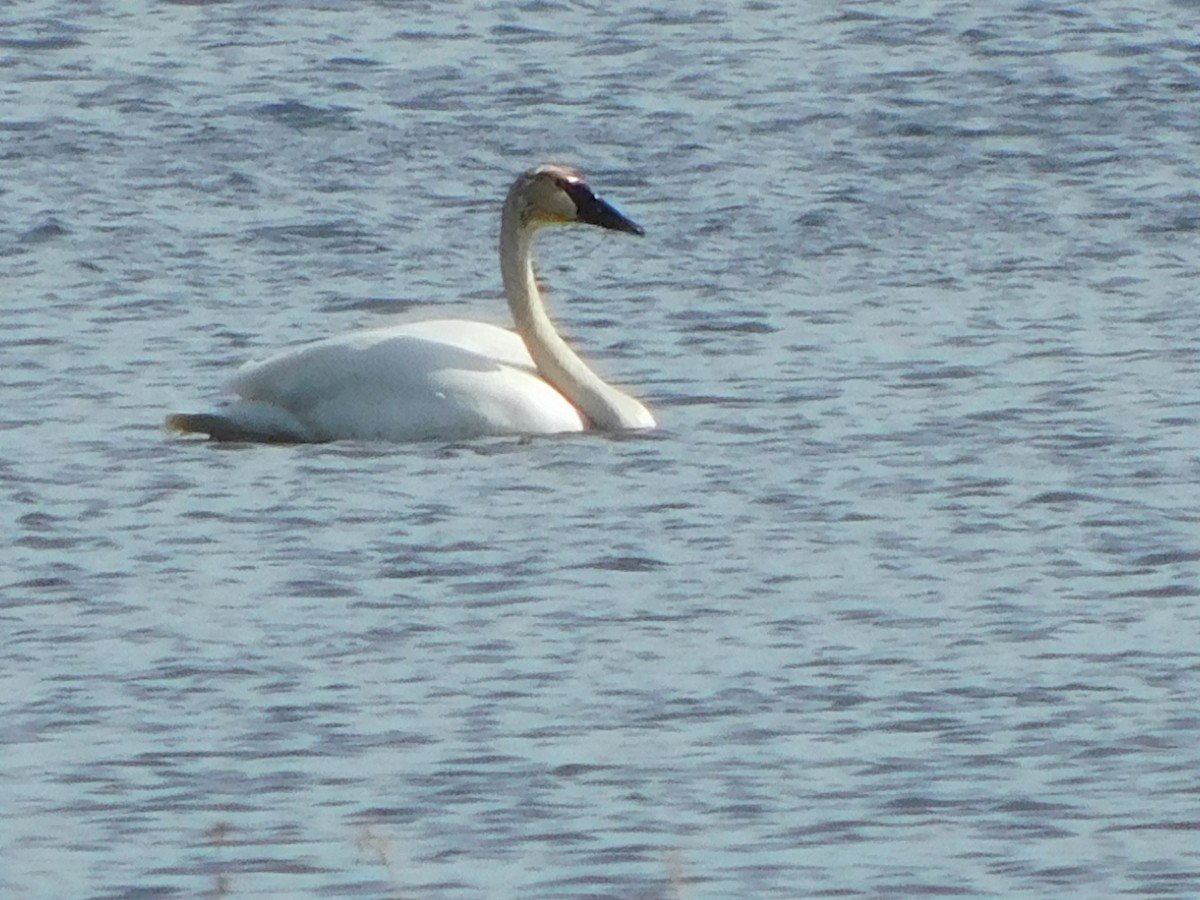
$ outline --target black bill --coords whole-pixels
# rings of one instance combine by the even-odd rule
[[[576,181],[565,184],[564,188],[576,205],[578,221],[607,229],[639,235],[645,234],[643,228],[627,217],[611,204],[596,196],[585,182]]]

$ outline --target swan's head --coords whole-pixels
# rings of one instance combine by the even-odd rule
[[[592,191],[581,172],[563,165],[544,164],[520,176],[510,190],[507,203],[517,214],[523,225],[534,228],[544,225],[581,223],[638,235],[645,233],[642,228]]]

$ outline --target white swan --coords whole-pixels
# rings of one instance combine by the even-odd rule
[[[469,438],[474,436],[654,428],[655,420],[643,404],[606,383],[561,339],[548,315],[535,276],[532,255],[533,237],[542,226],[579,223],[640,235],[643,229],[593,193],[580,172],[564,166],[542,165],[520,176],[511,187],[503,207],[499,247],[502,278],[516,332],[476,321],[440,320],[371,329],[315,342],[242,367],[229,385],[240,399],[220,413],[170,415],[166,426],[176,432],[206,434],[217,440],[292,442],[314,442],[344,439],[401,441]]]

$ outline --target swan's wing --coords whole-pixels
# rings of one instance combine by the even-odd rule
[[[521,339],[512,331],[478,322],[441,320],[377,328],[349,333],[295,347],[264,360],[247,363],[230,379],[229,388],[244,399],[273,402],[292,410],[301,410],[330,396],[365,390],[401,393],[420,388],[441,370],[467,368],[495,371],[501,365],[534,373],[535,369]]]
[[[359,332],[360,336],[370,339],[375,336],[386,338],[392,335],[404,335],[454,347],[484,356],[511,367],[525,370],[532,374],[536,373],[536,367],[523,341],[515,331],[483,322],[467,320],[432,320],[385,327]]]
[[[362,331],[309,344],[241,368],[229,386],[248,404],[269,404],[297,419],[316,440],[347,438],[399,440],[524,432],[578,431],[584,426],[579,413],[560,393],[539,377],[521,338],[513,332],[475,321],[441,320]]]

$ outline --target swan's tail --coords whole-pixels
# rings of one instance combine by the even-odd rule
[[[201,434],[217,441],[281,443],[300,443],[314,440],[293,416],[267,404],[246,403],[232,407],[229,414],[209,413],[180,413],[167,416],[165,422],[166,430],[179,434]]]

